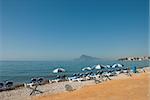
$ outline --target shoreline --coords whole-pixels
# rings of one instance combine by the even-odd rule
[[[47,84],[39,86],[38,85],[38,89],[44,92],[45,93],[39,94],[34,95],[36,96],[29,96],[29,94],[30,94],[32,90],[28,88],[22,87],[18,88],[14,90],[0,92],[0,98],[2,98],[4,100],[32,100],[34,98],[43,96],[43,97],[47,95],[55,95],[65,93],[67,93],[65,89],[65,85],[68,84],[72,86],[75,90],[76,91],[77,91],[86,87],[95,85],[95,84],[94,80],[87,80],[89,81],[77,82],[71,82],[65,81],[67,82],[62,82]],[[109,81],[108,82],[109,82],[117,80],[120,80],[131,79],[133,78],[123,74],[119,74],[121,75],[110,77],[113,79]],[[146,74],[149,73],[150,73],[150,67],[146,67],[145,70],[146,70]],[[139,76],[143,73],[136,73],[132,75],[139,77],[137,76]],[[108,81],[100,83],[100,85],[103,85],[107,83],[107,82]]]

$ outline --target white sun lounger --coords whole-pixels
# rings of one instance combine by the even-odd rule
[[[85,80],[85,78],[79,77],[80,78],[74,77],[68,77],[69,82],[73,82],[76,81],[80,82]]]

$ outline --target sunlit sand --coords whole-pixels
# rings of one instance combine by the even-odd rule
[[[149,82],[150,78],[150,73],[144,73],[140,74],[136,74],[131,77],[125,78],[126,79],[113,80],[103,83],[97,85],[87,86],[84,87],[78,90],[76,90],[72,92],[65,92],[57,94],[51,95],[47,95],[43,96],[33,97],[34,100],[149,100],[150,96],[150,91],[149,93],[150,87],[149,88],[150,84]]]

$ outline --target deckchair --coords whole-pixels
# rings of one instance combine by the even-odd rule
[[[43,92],[37,89],[38,85],[33,86],[35,87],[29,87],[32,91],[30,94],[30,95],[35,94],[38,92],[39,93],[43,93]]]

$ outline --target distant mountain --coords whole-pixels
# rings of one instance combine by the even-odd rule
[[[77,61],[98,61],[102,59],[98,58],[86,55],[82,55],[78,58],[74,60]]]

